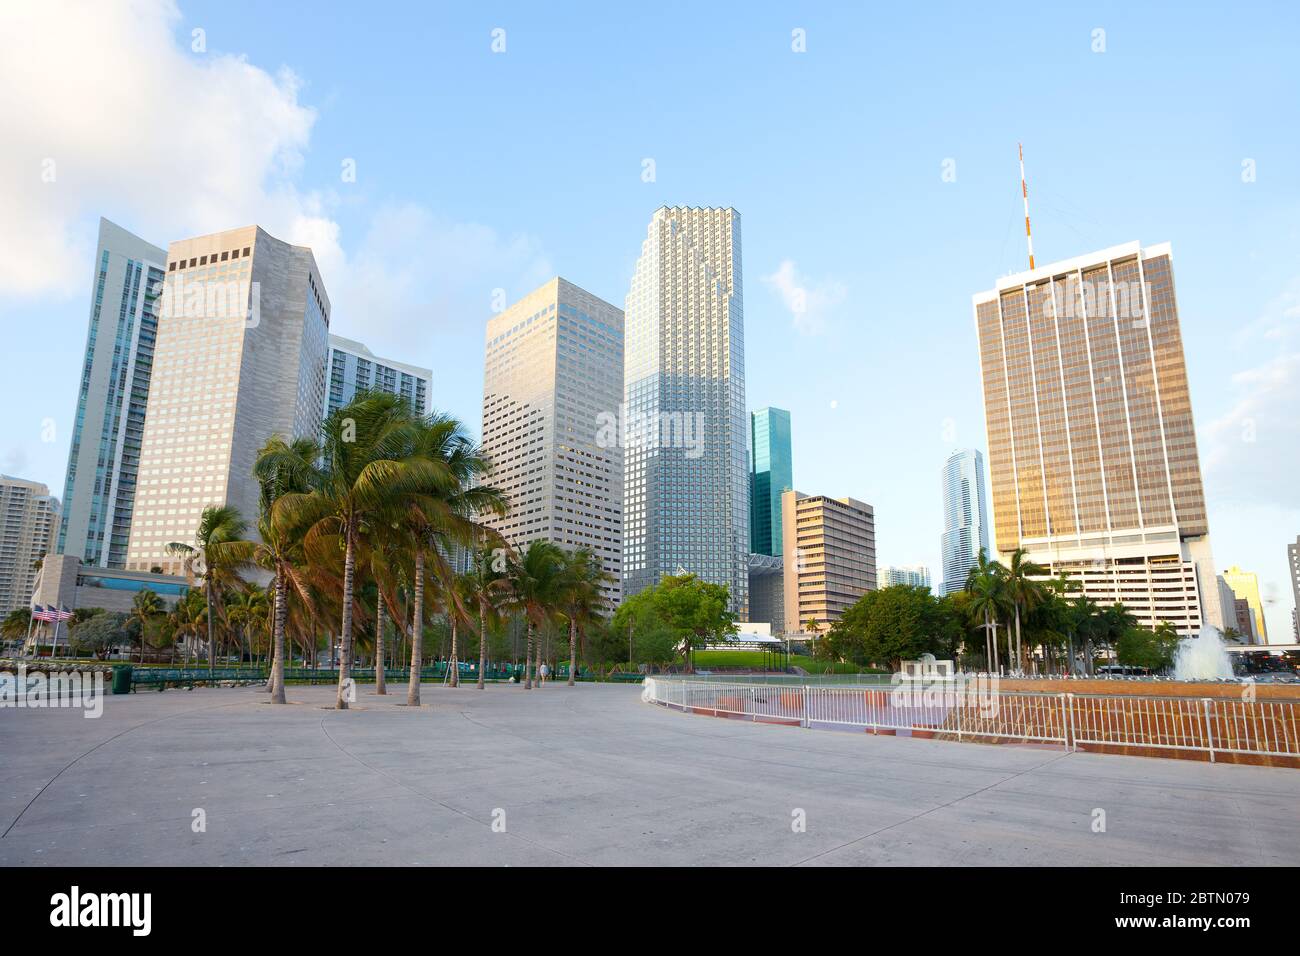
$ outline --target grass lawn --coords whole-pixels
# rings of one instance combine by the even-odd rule
[[[744,650],[714,650],[710,651],[698,651],[695,655],[695,664],[697,668],[707,669],[722,668],[742,668],[761,669],[765,667],[779,667],[780,658],[760,651]],[[841,673],[852,674],[863,672],[864,668],[851,664],[839,664],[817,661],[808,656],[794,654],[790,658],[791,665],[801,667],[811,673]]]

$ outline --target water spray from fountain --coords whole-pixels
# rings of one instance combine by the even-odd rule
[[[1198,680],[1231,679],[1235,676],[1231,658],[1227,652],[1221,633],[1214,626],[1206,625],[1201,628],[1198,636],[1181,639],[1175,652],[1173,670],[1174,678],[1180,680]]]

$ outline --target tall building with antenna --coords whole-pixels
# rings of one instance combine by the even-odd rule
[[[1146,626],[1168,621],[1182,634],[1195,634],[1204,623],[1224,626],[1211,547],[1174,286],[1171,246],[1130,242],[998,279],[994,288],[972,297],[981,359],[990,469],[995,547],[1003,559],[1023,547],[1032,561],[1079,581],[1086,595],[1103,605],[1121,602]]]

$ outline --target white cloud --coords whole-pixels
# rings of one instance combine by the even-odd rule
[[[785,307],[790,311],[795,329],[802,334],[810,335],[819,334],[824,331],[828,314],[844,301],[847,295],[846,287],[838,281],[827,279],[810,286],[799,273],[794,262],[787,258],[781,262],[776,272],[762,277],[762,281],[779,294]]]
[[[321,261],[338,261],[338,229],[325,213],[321,196],[301,193],[292,180],[302,165],[316,113],[298,101],[302,82],[286,67],[273,75],[237,56],[212,52],[197,55],[173,36],[181,15],[170,0],[89,3],[43,0],[0,5],[0,128],[5,129],[5,148],[0,151],[0,294],[29,297],[79,292],[88,269],[95,219],[110,209],[126,220],[121,224],[164,246],[170,239],[255,223],[290,241],[310,241]]]
[[[492,308],[494,290],[501,289],[506,303],[514,301],[554,274],[536,239],[522,235],[505,237],[485,225],[447,222],[421,206],[407,203],[379,207],[364,238],[335,281],[326,276],[336,314],[364,323],[364,335],[375,338],[372,348],[383,348],[385,342],[409,342],[412,336],[463,325],[479,337]]]
[[[501,235],[486,225],[447,222],[419,204],[381,203],[345,253],[343,232],[331,212],[341,204],[336,190],[304,190],[298,183],[317,116],[300,98],[304,84],[288,66],[270,73],[235,55],[191,52],[188,30],[172,0],[130,0],[105,4],[46,0],[0,5],[0,127],[6,134],[0,157],[0,297],[43,300],[83,294],[99,214],[164,247],[173,239],[257,223],[282,240],[312,247],[343,335],[376,336],[372,347],[409,348],[414,334],[449,319],[473,323],[477,335],[491,310],[493,289],[502,288],[510,302],[549,277],[549,264],[534,237]],[[54,182],[41,181],[46,159],[53,161]]]

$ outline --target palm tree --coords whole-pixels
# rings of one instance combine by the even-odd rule
[[[479,540],[500,540],[499,536],[487,530],[479,521],[481,515],[504,515],[507,509],[506,497],[498,489],[478,483],[490,467],[479,448],[465,432],[459,422],[445,415],[435,414],[419,421],[412,452],[430,465],[432,480],[416,493],[407,496],[404,520],[416,538],[414,550],[414,580],[416,633],[412,643],[411,671],[408,687],[408,706],[419,706],[425,571],[426,558],[432,559],[439,574],[435,577],[445,589],[451,581],[448,557],[458,548],[469,547]],[[456,595],[448,590],[441,596],[450,616],[456,603]]]
[[[998,615],[1006,608],[1005,569],[999,562],[988,560],[985,550],[981,547],[974,565],[969,569],[965,589],[971,596],[970,607],[973,613],[983,615],[986,646],[986,668],[994,674],[1000,670],[997,640]]]
[[[1026,550],[1018,547],[1013,553],[1005,572],[1006,593],[1014,608],[1015,622],[1015,648],[1014,657],[1017,670],[1023,672],[1023,650],[1021,640],[1021,623],[1022,611],[1027,612],[1042,602],[1044,596],[1042,586],[1032,578],[1047,575],[1047,569],[1026,559]]]
[[[250,658],[256,656],[253,640],[259,632],[264,632],[270,606],[266,589],[253,585],[236,592],[230,597],[226,618],[244,640],[240,640],[241,648],[246,639]]]
[[[235,568],[241,563],[231,546],[243,538],[247,526],[236,508],[228,506],[206,506],[202,512],[194,546],[179,542],[168,543],[166,553],[182,557],[184,572],[192,586],[198,576],[202,576],[207,610],[208,654],[209,671],[215,667],[215,641],[213,609],[220,599],[220,592],[238,580]]]
[[[201,592],[191,589],[177,603],[168,618],[168,625],[171,630],[173,645],[172,662],[175,663],[175,643],[185,639],[186,645],[187,664],[190,651],[198,638],[200,627],[206,616],[206,608]]]
[[[139,623],[140,629],[140,663],[144,664],[144,648],[149,624],[164,613],[165,609],[161,600],[155,592],[148,588],[142,588],[134,597],[131,611],[129,615],[130,619]]]
[[[300,462],[301,473],[308,478],[309,493],[293,492],[282,495],[276,503],[292,526],[306,528],[304,546],[322,548],[326,542],[334,542],[343,553],[341,624],[339,634],[341,649],[335,708],[348,709],[358,551],[364,532],[375,523],[397,524],[404,515],[408,497],[445,482],[445,469],[414,452],[420,442],[420,422],[402,397],[380,392],[361,392],[351,403],[336,410],[323,421],[320,463]]]
[[[568,685],[573,686],[575,682],[576,662],[576,639],[579,626],[588,622],[606,607],[602,584],[612,581],[612,577],[604,572],[598,559],[589,549],[579,548],[565,556],[559,582],[559,605],[568,622],[570,655],[569,662]]]
[[[466,581],[478,609],[479,657],[477,689],[483,690],[485,686],[487,622],[496,619],[501,605],[507,596],[510,585],[510,579],[507,574],[508,565],[505,560],[507,552],[502,548],[491,549],[480,548],[475,551],[470,569],[465,575]]]
[[[10,612],[0,624],[0,636],[7,641],[15,641],[26,638],[31,620],[31,609],[27,607],[20,607]]]
[[[509,562],[509,574],[514,605],[523,613],[527,627],[524,689],[531,689],[533,684],[532,671],[534,664],[534,639],[537,628],[552,616],[557,605],[562,571],[565,559],[563,551],[552,542],[538,539],[531,542],[521,556]]]

